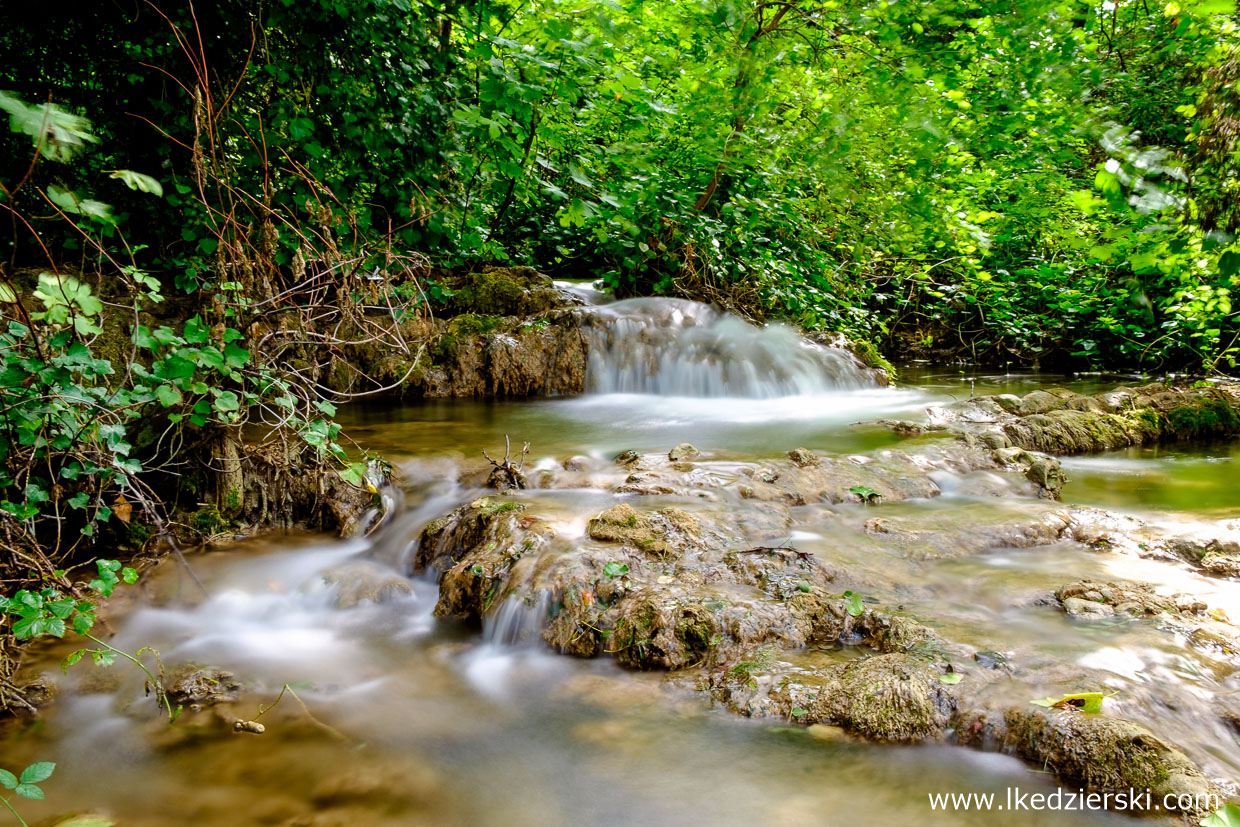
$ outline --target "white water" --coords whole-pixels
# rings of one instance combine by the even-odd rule
[[[774,324],[759,328],[737,317],[720,313],[703,304],[680,299],[630,299],[595,309],[595,315],[603,322],[592,327],[586,389],[591,394],[639,394],[663,396],[758,399],[820,395],[834,391],[875,386],[872,376],[846,351],[806,341],[790,327]]]

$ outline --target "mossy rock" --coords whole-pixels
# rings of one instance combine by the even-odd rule
[[[566,296],[554,287],[551,278],[529,267],[488,267],[478,271],[454,275],[448,282],[453,294],[447,301],[447,314],[477,314],[483,316],[531,316],[570,304]]]
[[[891,653],[857,659],[832,670],[808,709],[809,720],[840,725],[850,734],[881,742],[913,742],[939,737],[947,725],[953,705],[951,696],[938,679],[938,671],[928,663],[907,654]]]
[[[1054,773],[1068,785],[1099,793],[1121,793],[1133,788],[1142,793],[1149,788],[1156,803],[1167,795],[1197,798],[1217,790],[1196,765],[1182,753],[1137,724],[1105,715],[1084,713],[1072,710],[1049,710],[1032,707],[1009,710],[1004,716],[1006,731],[1003,743],[1004,749]],[[1201,814],[1190,809],[1188,814]]]

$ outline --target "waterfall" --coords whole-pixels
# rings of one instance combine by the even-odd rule
[[[528,600],[514,595],[507,597],[494,614],[484,618],[484,626],[483,637],[488,643],[509,646],[525,644],[541,644],[541,634],[548,621],[551,594],[548,590],[541,590],[534,593]]]
[[[646,298],[621,301],[594,309],[586,384],[588,394],[638,394],[691,397],[736,397],[762,399],[822,394],[842,389],[874,387],[873,374],[842,348],[824,346],[802,337],[793,328],[778,324],[757,327],[733,315],[720,313],[704,304],[680,299]]]

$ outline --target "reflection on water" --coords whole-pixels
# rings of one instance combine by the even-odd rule
[[[1202,448],[1133,447],[1092,456],[1063,458],[1062,463],[1070,481],[1063,491],[1063,501],[1121,509],[1138,508],[1201,512],[1220,517],[1237,516],[1240,505],[1240,451],[1234,443]]]

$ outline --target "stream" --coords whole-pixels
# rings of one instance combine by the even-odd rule
[[[344,428],[359,444],[392,460],[405,478],[399,512],[370,537],[342,540],[305,534],[251,539],[189,558],[208,595],[166,559],[108,606],[116,647],[154,647],[170,669],[189,663],[226,669],[242,683],[241,695],[222,711],[189,711],[171,727],[161,717],[138,672],[122,661],[104,670],[83,662],[63,674],[57,664],[71,649],[67,642],[31,649],[26,669],[58,684],[57,699],[38,720],[8,732],[0,766],[56,761],[44,802],[22,802],[29,823],[67,812],[100,812],[124,825],[510,825],[995,824],[995,813],[931,810],[928,793],[1053,792],[1056,779],[1010,756],[943,745],[891,746],[820,737],[788,722],[742,718],[661,673],[624,671],[611,658],[579,659],[555,654],[539,638],[539,612],[500,607],[480,631],[431,616],[438,592],[433,578],[409,577],[412,594],[342,609],[322,573],[360,555],[404,575],[422,527],[481,492],[460,482],[461,471],[481,472],[480,449],[502,456],[505,436],[531,445],[528,474],[559,468],[568,457],[582,457],[581,486],[527,492],[571,534],[618,497],[593,481],[620,451],[661,452],[690,441],[710,464],[762,460],[799,447],[834,456],[873,451],[901,440],[887,428],[856,423],[887,417],[916,418],[927,407],[976,394],[1018,392],[1059,384],[1085,393],[1115,386],[1122,378],[983,375],[913,367],[899,387],[876,387],[846,358],[777,327],[760,330],[689,302],[647,299],[603,305],[599,295],[574,287],[613,319],[592,341],[587,393],[579,398],[377,404],[342,410]],[[966,645],[1104,671],[1117,708],[1180,746],[1211,778],[1227,784],[1240,777],[1240,743],[1206,707],[1212,695],[1237,689],[1234,666],[1152,623],[1081,624],[1037,599],[1073,579],[1137,580],[1196,596],[1240,619],[1240,584],[1201,576],[1178,564],[1095,552],[1073,543],[914,560],[880,544],[852,545],[838,518],[867,505],[796,506],[795,545],[869,583],[867,600],[896,604]],[[1176,523],[1237,515],[1240,506],[1234,445],[1182,449],[1144,448],[1066,459],[1063,500]],[[874,505],[875,513],[968,523],[1020,512],[1027,500],[969,495],[944,474],[939,497]],[[1132,823],[1125,816],[1094,812],[1004,812],[1003,825]],[[233,734],[230,721],[269,709],[286,683],[294,690],[261,717],[265,734]]]

